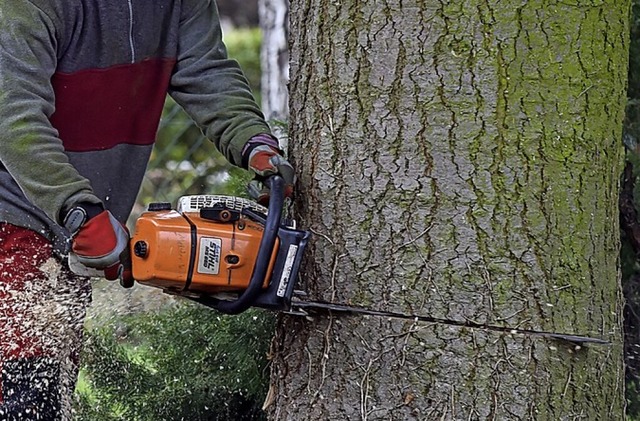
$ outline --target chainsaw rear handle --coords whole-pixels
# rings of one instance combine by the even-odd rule
[[[235,300],[231,301],[221,300],[211,306],[224,314],[238,314],[243,312],[253,305],[262,291],[263,284],[266,277],[278,234],[281,221],[282,210],[284,202],[284,192],[285,182],[281,176],[275,175],[266,179],[265,182],[270,189],[270,193],[267,217],[265,223],[264,230],[255,264],[249,284],[245,291]]]

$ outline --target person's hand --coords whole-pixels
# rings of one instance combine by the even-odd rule
[[[269,189],[263,182],[267,177],[275,175],[280,175],[283,179],[285,183],[285,197],[291,197],[295,180],[295,172],[292,166],[282,155],[281,151],[275,145],[270,142],[260,143],[262,136],[259,136],[257,141],[252,139],[249,144],[247,164],[248,168],[256,174],[255,179],[250,182],[248,188],[250,196],[254,198],[260,204],[267,205],[269,198]]]
[[[84,222],[73,236],[72,243],[72,250],[77,256],[79,262],[88,267],[103,270],[106,278],[110,280],[120,279],[123,285],[130,284],[132,279],[128,253],[129,233],[125,226],[118,221],[109,211],[105,210]]]

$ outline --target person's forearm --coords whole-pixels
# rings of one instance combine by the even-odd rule
[[[196,123],[232,164],[242,167],[242,148],[253,136],[271,132],[253,96],[246,78],[236,61],[228,59],[222,36],[216,11],[213,2],[201,0],[186,0],[183,4],[183,20],[180,31],[180,48],[174,73],[171,80],[170,94],[183,107]]]

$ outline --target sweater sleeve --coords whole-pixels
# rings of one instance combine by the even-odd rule
[[[242,166],[241,149],[252,136],[271,132],[253,96],[247,81],[237,62],[228,58],[226,48],[223,42],[215,0],[184,0],[180,25],[177,62],[171,79],[170,94],[185,110],[208,137],[233,165]]]
[[[55,110],[55,100],[51,78],[56,69],[57,55],[57,37],[55,24],[46,13],[27,0],[8,0],[0,2],[0,99],[0,161],[17,183],[29,201],[42,210],[54,221],[60,223],[60,212],[78,201],[100,203],[99,199],[94,195],[88,180],[81,176],[69,162],[57,132],[48,119]]]

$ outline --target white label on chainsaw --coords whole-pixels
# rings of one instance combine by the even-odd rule
[[[289,283],[293,265],[298,249],[298,245],[291,245],[288,250],[287,256],[284,265],[277,292],[277,297],[284,297],[287,287]]]
[[[197,273],[218,275],[219,271],[221,254],[221,246],[222,242],[220,238],[202,237],[200,240],[200,246],[199,251]]]

